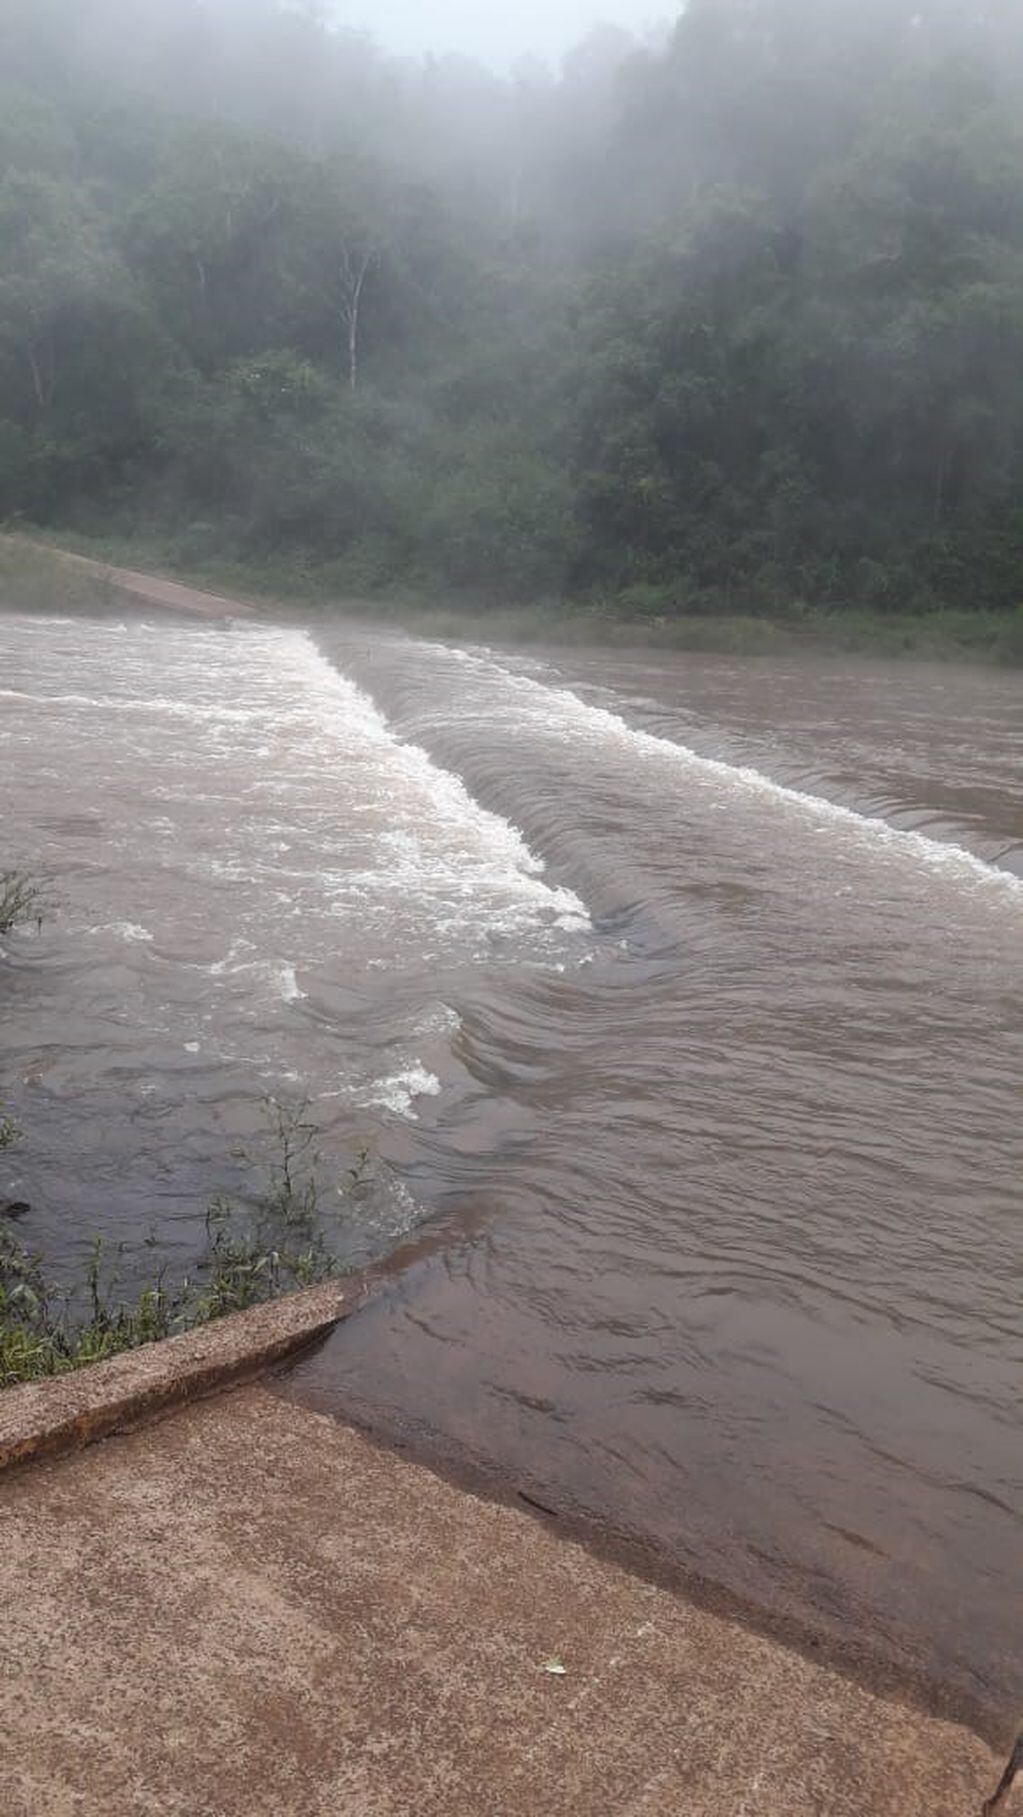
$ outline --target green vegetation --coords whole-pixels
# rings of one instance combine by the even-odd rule
[[[0,872],[0,936],[8,934],[18,927],[30,924],[40,925],[50,904],[46,885],[18,870]]]
[[[605,30],[587,41],[555,79],[539,71],[505,82],[462,62],[395,63],[309,5],[167,0],[0,0],[0,515],[71,537],[104,533],[136,552],[158,544],[179,573],[276,574],[287,597],[458,600],[472,612],[559,614],[557,630],[746,649],[817,639],[844,647],[966,648],[1011,659],[1023,651],[1023,33],[1017,9],[940,0],[694,0],[657,48]]]
[[[1,536],[0,541],[0,599],[4,606],[23,612],[65,610],[104,611],[123,607],[124,601],[106,581],[87,568],[77,566],[19,536]]]
[[[6,935],[27,923],[40,923],[48,907],[47,893],[44,885],[26,874],[15,869],[0,873],[0,936]],[[21,1130],[17,1121],[5,1113],[0,1104],[0,1153],[14,1146],[21,1137]]]
[[[332,1277],[342,1270],[336,1247],[350,1197],[364,1184],[368,1161],[365,1152],[350,1172],[335,1219],[328,1218],[321,1206],[316,1178],[315,1129],[304,1104],[267,1101],[270,1153],[266,1188],[252,1205],[237,1204],[221,1194],[208,1206],[205,1222],[205,1242],[194,1275],[171,1283],[166,1263],[157,1267],[154,1277],[126,1294],[116,1269],[110,1269],[102,1240],[94,1241],[81,1279],[58,1285],[50,1276],[44,1258],[23,1246],[6,1218],[28,1206],[0,1207],[0,1388],[75,1369]],[[0,934],[41,921],[51,905],[45,885],[18,870],[0,873]],[[0,1108],[0,1154],[12,1148],[23,1138],[19,1123]]]
[[[259,563],[210,557],[201,563],[179,560],[172,538],[147,537],[144,541],[57,533],[58,543],[104,563],[137,566],[225,596],[265,603],[275,618],[347,618],[401,626],[420,636],[444,639],[478,639],[505,644],[658,648],[746,655],[819,651],[982,661],[1014,666],[1023,664],[1023,607],[1013,613],[963,609],[886,613],[871,608],[789,609],[784,615],[668,610],[637,614],[630,599],[614,595],[521,603],[485,599],[465,591],[454,595],[397,587],[369,596],[340,591],[336,571],[304,559],[292,566],[281,555]],[[39,604],[96,611],[104,604],[123,612],[125,598],[105,582],[91,602],[63,585],[67,572],[59,557],[43,551],[48,592],[40,594]],[[19,539],[0,536],[0,574],[5,544]]]
[[[81,1280],[60,1287],[49,1277],[42,1257],[29,1252],[0,1221],[0,1388],[69,1371],[204,1324],[229,1313],[271,1301],[286,1292],[332,1278],[342,1270],[320,1202],[308,1150],[316,1134],[303,1105],[292,1107],[273,1102],[269,1107],[277,1154],[266,1191],[254,1206],[244,1207],[218,1196],[207,1210],[205,1244],[194,1275],[172,1284],[163,1263],[148,1283],[126,1294],[115,1268],[110,1269],[102,1241],[94,1242]],[[0,1120],[0,1148],[18,1137],[15,1124]],[[353,1192],[364,1178],[365,1156],[349,1177]]]

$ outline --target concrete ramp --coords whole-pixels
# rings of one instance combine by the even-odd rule
[[[12,1817],[509,1817],[976,1817],[1003,1764],[970,1732],[889,1700],[595,1557],[525,1513],[481,1500],[343,1426],[249,1385],[73,1455],[2,1475],[0,1809]]]

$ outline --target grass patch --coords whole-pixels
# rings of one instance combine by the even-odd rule
[[[291,1291],[328,1280],[346,1272],[334,1245],[351,1200],[365,1182],[368,1164],[365,1153],[350,1172],[340,1211],[331,1221],[322,1210],[310,1149],[317,1131],[307,1118],[305,1103],[292,1107],[272,1101],[268,1108],[277,1154],[265,1191],[253,1205],[241,1205],[219,1195],[206,1210],[205,1243],[193,1274],[172,1284],[162,1263],[147,1282],[126,1293],[117,1264],[97,1238],[79,1279],[59,1286],[52,1280],[43,1257],[28,1250],[9,1227],[0,1222],[0,1388],[62,1374],[203,1325],[234,1312],[274,1300]],[[12,1142],[20,1132],[8,1121]]]
[[[894,614],[852,609],[842,612],[807,614],[799,629],[820,648],[839,652],[870,653],[893,657],[908,656],[925,659],[963,659],[1006,664],[1023,663],[1023,611],[1007,614],[991,612],[943,609],[923,614]]]
[[[14,604],[18,571],[25,571],[20,593],[27,603],[69,609],[75,604],[124,608],[124,598],[110,584],[62,562],[59,550],[167,577],[222,595],[267,604],[268,612],[282,619],[346,618],[406,629],[424,637],[516,644],[668,649],[739,655],[842,653],[1023,665],[1023,607],[1013,613],[943,609],[923,613],[882,611],[859,607],[823,610],[795,600],[787,611],[770,614],[713,609],[702,600],[696,610],[669,588],[635,587],[597,599],[496,603],[481,596],[398,587],[366,594],[343,561],[325,562],[300,554],[242,561],[216,555],[193,534],[83,537],[45,531],[53,551],[36,549],[19,537],[0,538],[0,598]]]
[[[0,935],[5,935],[22,925],[35,922],[38,930],[50,905],[46,886],[25,873],[15,870],[0,872]],[[4,1113],[0,1106],[0,1153],[14,1146],[21,1136],[21,1129],[15,1120]]]
[[[104,613],[123,608],[125,598],[104,577],[64,559],[60,553],[39,547],[21,535],[1,535],[0,540],[0,608],[20,612],[77,612]]]
[[[769,621],[740,615],[710,617],[688,615],[656,620],[638,620],[602,607],[567,605],[502,606],[486,609],[396,600],[373,607],[373,616],[425,637],[513,644],[549,644],[561,647],[654,648],[745,654],[768,654],[794,647],[784,628]]]
[[[677,650],[740,656],[799,654],[858,654],[892,658],[969,661],[1023,666],[1023,612],[1007,615],[979,611],[894,615],[855,610],[829,613],[808,610],[785,618],[716,613],[645,617],[617,612],[614,603],[482,608],[393,599],[371,603],[346,601],[323,604],[321,612],[368,618],[441,640],[581,647]]]

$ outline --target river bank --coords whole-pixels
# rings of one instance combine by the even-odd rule
[[[818,653],[966,661],[1012,666],[1023,664],[1023,609],[1013,615],[967,610],[914,614],[865,611],[825,612],[802,606],[783,619],[735,613],[696,614],[612,597],[597,601],[486,604],[468,596],[459,601],[406,591],[366,594],[345,584],[335,568],[273,558],[262,564],[183,558],[172,543],[114,538],[65,538],[46,531],[38,540],[22,534],[3,536],[0,552],[0,591],[20,606],[45,606],[47,599],[69,609],[108,608],[116,594],[126,592],[150,604],[215,616],[267,611],[277,620],[358,619],[408,629],[420,636],[517,644],[656,649],[747,655]],[[56,564],[60,555],[74,557],[74,572]]]
[[[126,598],[148,607],[210,619],[249,617],[256,609],[244,599],[227,598],[166,577],[119,566],[75,551],[59,549],[20,535],[0,537],[0,601],[21,611],[92,611],[107,612],[123,610]]]

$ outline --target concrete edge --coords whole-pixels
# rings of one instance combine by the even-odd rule
[[[328,1332],[365,1302],[367,1282],[349,1278],[291,1293],[271,1303],[226,1316],[211,1323],[72,1372],[0,1391],[0,1471],[74,1451],[172,1408],[252,1378]]]

